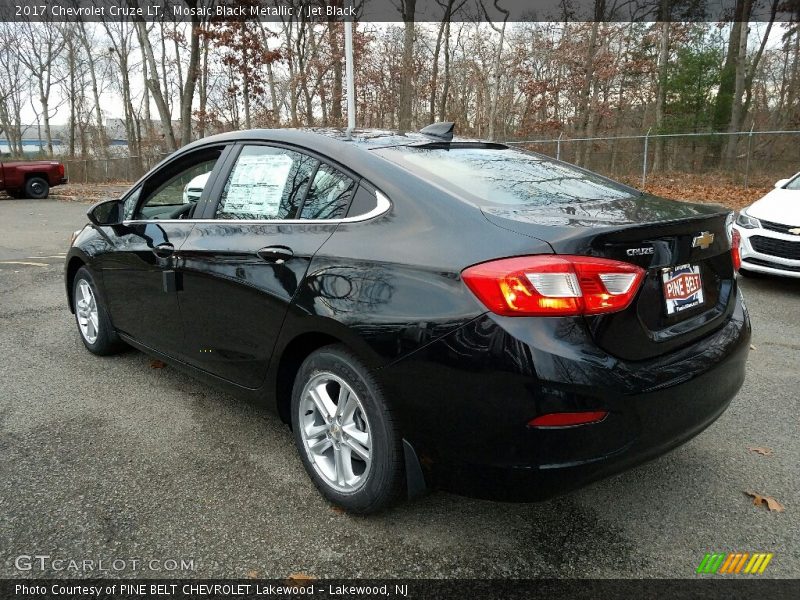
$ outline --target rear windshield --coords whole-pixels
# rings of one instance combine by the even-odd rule
[[[373,149],[378,155],[411,171],[478,205],[539,206],[589,200],[606,200],[627,199],[640,195],[634,190],[601,177],[538,155],[513,149],[456,148],[422,148],[407,146]]]

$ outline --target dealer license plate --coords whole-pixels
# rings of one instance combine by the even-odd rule
[[[686,264],[663,270],[662,275],[663,290],[667,314],[671,315],[701,305],[704,301],[702,282],[699,265]]]

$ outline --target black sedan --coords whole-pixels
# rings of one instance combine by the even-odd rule
[[[399,496],[437,487],[479,497],[526,501],[550,497],[656,456],[690,439],[720,416],[743,383],[751,327],[735,276],[739,256],[730,248],[730,214],[718,207],[663,200],[562,162],[495,143],[453,138],[451,124],[436,124],[416,133],[262,130],[227,133],[199,140],[168,157],[119,199],[98,203],[88,213],[90,224],[76,234],[66,259],[66,288],[82,340],[90,353],[108,355],[130,345],[232,391],[268,403],[291,428],[302,462],[317,487],[330,501],[353,512],[377,511]]]

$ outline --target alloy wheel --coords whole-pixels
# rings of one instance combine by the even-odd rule
[[[372,441],[368,420],[362,404],[355,391],[346,381],[330,372],[322,372],[314,375],[305,386],[300,397],[299,410],[299,426],[304,448],[313,467],[328,485],[338,491],[348,493],[356,491],[364,484],[370,471],[372,456]]]
[[[99,331],[99,319],[97,303],[93,290],[86,280],[80,280],[76,289],[75,296],[76,316],[81,334],[88,344],[93,344],[96,342]]]

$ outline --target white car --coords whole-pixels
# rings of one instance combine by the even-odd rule
[[[185,186],[183,193],[183,203],[195,202],[199,201],[204,188],[209,178],[211,172],[209,172],[196,176]]]
[[[800,173],[796,173],[792,178],[779,180],[773,190],[738,214],[732,228],[733,247],[738,245],[741,259],[741,272],[746,275],[753,272],[800,278]]]

